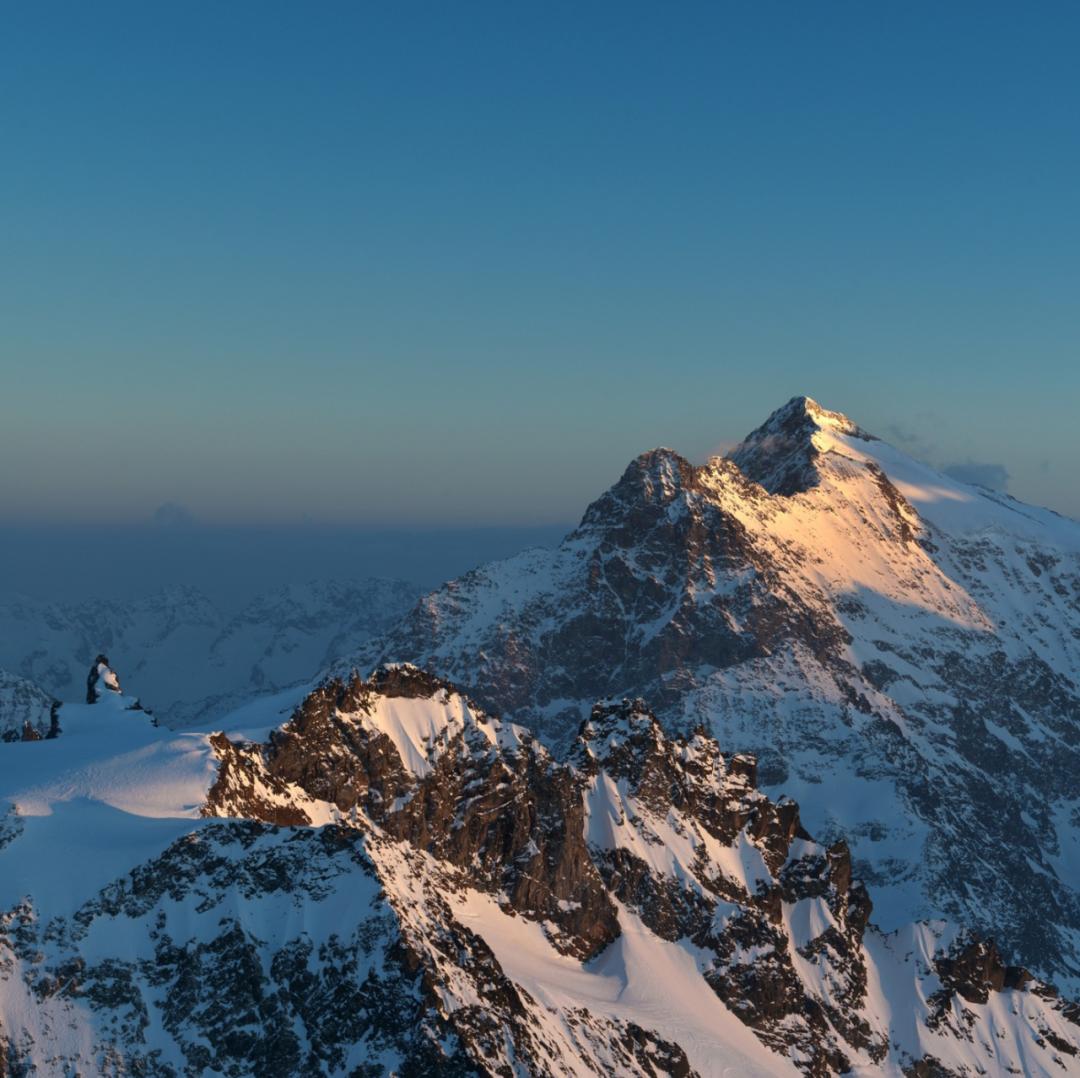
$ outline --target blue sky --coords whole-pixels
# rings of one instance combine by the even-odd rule
[[[0,49],[0,515],[10,523],[139,523],[170,502],[206,524],[420,527],[571,522],[639,450],[666,443],[697,460],[739,438],[793,394],[807,393],[934,464],[988,467],[1018,496],[1080,516],[1076,483],[1080,264],[1080,83],[1076,71],[1080,10],[1069,4],[219,4],[38,4],[8,8]]]

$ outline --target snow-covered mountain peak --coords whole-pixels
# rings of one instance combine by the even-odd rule
[[[809,438],[820,432],[830,432],[853,437],[868,441],[874,440],[874,436],[866,432],[844,414],[826,409],[809,396],[796,396],[777,409],[743,441],[740,447],[778,437],[794,438],[798,437]]]
[[[811,831],[846,840],[876,889],[887,925],[931,914],[953,916],[995,935],[1004,953],[1080,990],[1080,725],[1080,524],[939,473],[805,398],[795,398],[732,452],[697,469],[669,449],[642,454],[588,509],[580,526],[559,546],[482,567],[428,596],[393,630],[354,657],[361,670],[387,660],[409,659],[462,686],[483,708],[532,729],[558,755],[578,752],[578,733],[597,699],[646,699],[668,735],[682,735],[702,723],[732,751],[755,757],[766,791],[799,800]],[[986,876],[977,889],[964,885],[962,867],[979,863]],[[1034,892],[1046,914],[1034,914]]]
[[[494,747],[502,751],[514,751],[531,738],[527,731],[487,715],[454,687],[407,663],[380,665],[365,682],[354,680],[350,685],[326,690],[335,693],[335,715],[341,720],[359,725],[369,737],[373,735],[389,738],[409,774],[418,778],[429,776],[440,759],[458,741],[468,742],[471,748],[483,752]]]
[[[807,396],[795,397],[775,412],[725,457],[711,457],[704,466],[696,467],[673,449],[662,447],[644,452],[630,462],[620,479],[586,510],[579,530],[608,530],[616,523],[638,528],[660,509],[670,514],[682,512],[695,495],[709,494],[726,487],[729,498],[752,502],[761,500],[762,491],[780,498],[807,492],[820,484],[872,473],[878,487],[882,470],[870,443],[882,444],[847,417],[824,408]]]
[[[692,473],[692,468],[687,461],[673,449],[661,446],[641,453],[627,467],[620,483],[630,485],[650,485],[662,491],[676,489],[686,483]]]
[[[623,517],[641,509],[653,510],[667,506],[693,488],[696,482],[696,470],[690,462],[673,450],[662,447],[644,452],[630,462],[618,482],[586,510],[580,526],[583,530],[594,526],[607,527],[616,515]]]
[[[843,509],[854,482],[862,484],[880,505],[881,499],[903,510],[916,531],[921,531],[913,517],[953,536],[991,533],[1080,553],[1080,524],[1046,509],[1024,504],[1006,493],[959,481],[865,431],[846,416],[825,409],[808,397],[796,397],[780,408],[724,458],[714,458],[702,471],[715,488],[725,484],[737,490],[731,467],[778,498],[777,510],[795,495],[816,494],[818,507],[833,512]],[[745,501],[745,489],[738,494]]]

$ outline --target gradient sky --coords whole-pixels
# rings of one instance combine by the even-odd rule
[[[1077,465],[1080,386],[1080,8],[1073,4],[849,3],[661,4],[41,3],[6,6],[0,54],[0,513],[8,523],[146,522],[164,502],[204,523],[420,527],[572,521],[639,450],[665,443],[697,460],[739,438],[792,395],[804,392],[936,465],[978,465],[1016,495],[1080,517]]]

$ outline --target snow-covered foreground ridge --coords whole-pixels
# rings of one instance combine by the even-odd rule
[[[116,702],[63,709],[60,738],[0,745],[0,876],[0,1073],[97,1075],[594,1074],[1080,1074],[1080,1010],[981,943],[941,922],[884,934],[870,924],[871,898],[853,876],[846,846],[820,846],[803,830],[793,801],[772,802],[756,789],[754,759],[725,755],[705,732],[668,738],[639,701],[598,704],[561,764],[526,731],[488,716],[448,685],[407,666],[379,669],[369,680],[330,681],[308,696],[284,726],[271,710],[237,718],[266,726],[213,734],[165,732]]]
[[[796,798],[813,833],[849,842],[858,874],[873,885],[883,926],[941,915],[994,935],[1009,956],[1080,994],[1080,524],[937,473],[804,397],[786,404],[729,455],[696,467],[669,449],[646,452],[586,511],[579,527],[555,550],[536,550],[478,569],[425,598],[397,629],[358,652],[362,671],[382,661],[410,661],[460,685],[487,708],[529,728],[562,756],[596,698],[643,697],[668,731],[685,733],[702,722],[727,748],[757,754],[764,789]]]

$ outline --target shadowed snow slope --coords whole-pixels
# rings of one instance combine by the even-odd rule
[[[803,830],[795,803],[771,801],[755,787],[753,759],[726,755],[705,733],[668,737],[639,700],[598,703],[561,764],[526,730],[497,720],[446,683],[405,664],[317,687],[282,724],[282,699],[261,701],[228,718],[225,733],[161,731],[116,695],[92,706],[65,706],[58,739],[0,744],[0,1074],[305,1075],[742,1075],[1080,1073],[1080,1010],[999,956],[994,946],[937,921],[885,934],[869,923],[871,897],[853,877],[846,845],[821,846]]]
[[[566,752],[595,698],[642,695],[671,732],[705,724],[726,746],[758,755],[764,788],[796,798],[815,833],[850,842],[858,870],[875,888],[881,921],[892,926],[923,916],[949,916],[993,934],[1009,955],[1080,990],[1080,524],[937,473],[806,398],[794,398],[727,456],[696,468],[667,448],[645,453],[587,510],[579,527],[555,550],[535,550],[479,569],[429,595],[391,632],[361,649],[356,664],[363,670],[380,661],[409,661],[462,685],[484,705],[535,731],[558,755]]]

